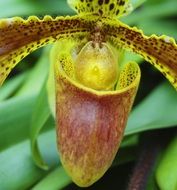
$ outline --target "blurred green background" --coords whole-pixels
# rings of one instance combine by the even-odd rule
[[[48,103],[48,97],[46,85],[49,69],[49,54],[51,46],[49,46],[36,51],[25,58],[13,71],[0,89],[0,190],[23,190],[27,189],[42,190],[77,190],[82,189],[71,183],[71,181],[64,171],[59,161],[59,157],[56,149],[55,122],[50,110]],[[151,137],[151,133],[159,134],[158,139],[159,144],[165,143],[158,152],[156,163],[153,169],[150,173],[146,187],[147,190],[177,190],[177,142],[176,137],[177,131],[175,127],[177,126],[177,93],[165,78],[155,69],[150,64],[145,62],[142,58],[132,53],[125,55],[124,61],[131,60],[135,60],[140,64],[142,75],[140,86],[127,126],[124,139],[120,149],[112,166],[102,179],[91,187],[84,189],[97,190],[112,190],[117,189],[122,190],[126,189],[130,177],[135,164],[141,151],[141,142],[149,143],[153,141]],[[133,13],[121,19],[123,21],[131,26],[136,26],[144,31],[145,35],[150,35],[154,33],[160,35],[165,34],[173,37],[177,40],[177,0],[132,0],[132,2],[137,8]],[[47,14],[52,16],[65,15],[71,15],[75,13],[68,6],[65,0],[0,0],[0,18],[19,16],[26,18],[30,15],[35,15],[42,17]],[[167,134],[167,137],[161,134],[163,133]]]

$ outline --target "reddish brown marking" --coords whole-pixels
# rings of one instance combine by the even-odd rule
[[[72,169],[69,171],[72,176],[76,166],[83,170],[81,176],[85,182],[87,179],[90,183],[94,175],[100,172],[102,176],[111,164],[117,152],[126,125],[128,114],[131,108],[134,97],[136,93],[136,88],[132,88],[122,94],[106,95],[99,96],[78,88],[67,81],[66,79],[59,77],[57,80],[58,89],[57,94],[57,131],[59,152],[64,164],[70,165]],[[86,155],[88,159],[84,159]]]

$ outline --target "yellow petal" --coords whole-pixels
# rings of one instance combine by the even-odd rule
[[[77,16],[72,17],[59,17],[53,18],[49,16],[46,16],[41,20],[33,15],[26,20],[21,19],[23,18],[17,17],[6,19],[1,19],[0,22],[0,85],[1,85],[15,65],[26,56],[33,51],[47,44],[52,43],[61,38],[65,38],[69,35],[73,35],[73,34],[81,36],[86,35],[86,31],[88,27],[84,20],[80,20]]]
[[[145,60],[149,62],[153,65],[170,81],[173,86],[177,89],[177,45],[174,39],[164,35],[159,37],[155,35],[153,35],[149,37],[144,35],[142,31],[137,29],[136,27],[132,28],[118,21],[105,21],[103,25],[105,33],[109,36],[108,39],[109,40],[116,46],[120,47],[121,46],[137,53],[144,57]]]
[[[129,0],[86,0],[68,0],[68,4],[79,14],[86,14],[90,13],[94,14],[98,14],[102,16],[104,16],[115,17],[113,16],[119,17],[128,12],[131,11],[131,5],[129,2]]]

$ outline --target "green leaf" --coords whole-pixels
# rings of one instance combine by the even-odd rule
[[[66,173],[62,166],[60,166],[50,173],[44,178],[36,185],[31,189],[34,190],[60,190],[67,186],[68,185],[72,182],[71,179]]]
[[[157,88],[146,98],[139,105],[134,108],[129,118],[127,126],[125,131],[125,135],[128,135],[148,130],[162,128],[171,127],[177,125],[177,94],[174,88],[168,83],[164,83]]]
[[[5,190],[18,190],[29,189],[48,173],[49,172],[47,172],[36,167],[31,157],[30,144],[29,140],[26,140],[22,142],[9,148],[1,152],[0,157],[0,161],[1,165],[0,170],[0,189]],[[55,134],[53,130],[40,135],[39,140],[41,151],[46,160],[52,167],[56,167],[59,163],[59,162],[55,140]]]
[[[52,114],[55,119],[56,117],[56,112],[55,114],[56,106],[55,108],[56,104],[55,90],[55,86],[54,71],[54,63],[53,65],[51,61],[50,65],[48,78],[47,83],[48,100],[50,109]]]
[[[146,21],[141,21],[139,24],[139,28],[143,29],[144,32],[148,34],[154,34],[161,35],[163,30],[163,34],[176,38],[177,38],[177,32],[176,34],[177,29],[177,25],[176,24],[175,25],[173,21],[165,20],[146,19]]]
[[[20,95],[39,94],[40,91],[47,77],[49,68],[49,60],[50,46],[49,46],[45,48],[44,47],[42,55],[39,60],[36,64],[34,68],[31,70],[24,83],[19,90],[16,95]]]
[[[121,148],[125,148],[135,146],[138,144],[139,139],[139,135],[135,134],[136,135],[125,136],[122,140],[120,147]]]
[[[127,23],[130,24],[138,23],[143,20],[145,23],[146,19],[151,19],[164,17],[176,15],[177,0],[170,0],[155,4],[149,4],[149,5],[145,3],[143,8],[140,10],[135,11],[131,14],[126,17],[125,16],[122,20]],[[145,2],[149,3],[148,2],[149,0]]]
[[[46,83],[44,83],[44,85],[36,102],[36,103],[33,114],[32,121],[30,129],[30,135],[31,145],[32,155],[34,160],[37,165],[38,166],[43,169],[48,169],[48,168],[47,164],[43,161],[37,142],[37,138],[40,132],[49,118],[49,117],[51,114],[48,103],[46,85]]]
[[[0,103],[0,150],[4,149],[13,144],[17,143],[26,138],[28,138],[29,134],[29,124],[31,120],[31,118],[36,96],[23,96],[19,97],[14,97],[8,100],[4,101]]]
[[[38,14],[42,15],[47,14],[56,14],[60,15],[73,13],[73,12],[69,7],[67,4],[66,0],[59,0],[61,1],[56,0],[52,0],[52,4],[50,0],[41,1],[43,0],[34,1],[28,0],[9,0],[3,1],[5,0],[0,0],[0,17],[4,17],[20,16],[36,15]]]
[[[162,160],[161,160],[157,169],[156,178],[157,176],[157,182],[161,190],[176,190],[177,188],[177,137],[175,137],[165,152],[163,156],[162,154]]]
[[[146,0],[131,0],[131,2],[134,8],[135,9],[143,4]]]
[[[4,83],[2,87],[0,87],[0,101],[4,100],[8,98],[14,94],[18,89],[25,79],[28,73],[29,72],[25,72],[25,73],[19,75],[10,80],[8,80]]]

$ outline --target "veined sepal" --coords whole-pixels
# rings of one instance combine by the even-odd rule
[[[132,106],[137,90],[140,78],[140,69],[136,63],[130,63],[125,66],[119,76],[121,84],[117,85],[118,90],[104,91],[99,91],[86,87],[74,80],[71,73],[67,73],[65,69],[63,69],[64,51],[69,53],[65,55],[66,67],[71,69],[72,59],[72,42],[68,42],[67,46],[65,42],[58,42],[54,48],[52,54],[52,61],[55,66],[56,100],[56,119],[57,125],[56,129],[57,135],[57,143],[61,161],[68,174],[69,174],[74,182],[79,186],[86,187],[91,185],[104,175],[104,174],[110,166],[116,154],[122,139],[128,116]],[[129,84],[126,80],[131,81]]]

